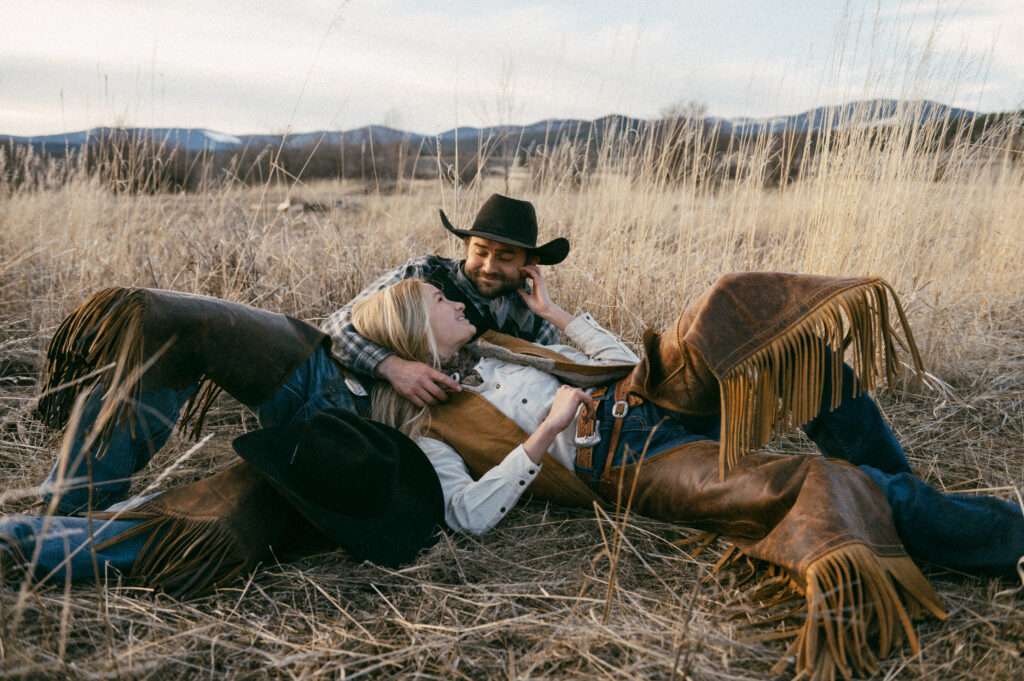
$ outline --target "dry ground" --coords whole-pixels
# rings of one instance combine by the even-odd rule
[[[313,545],[259,569],[247,581],[186,604],[131,586],[112,573],[98,582],[46,588],[5,588],[0,595],[0,676],[8,678],[458,678],[766,679],[785,648],[738,581],[739,571],[713,569],[727,547],[718,541],[699,556],[670,544],[689,530],[634,516],[620,530],[608,519],[533,502],[521,506],[483,538],[449,535],[411,566],[392,572]],[[1020,174],[930,184],[907,172],[896,181],[846,174],[772,193],[746,186],[710,193],[610,177],[574,193],[554,187],[525,195],[539,206],[543,240],[564,233],[575,245],[569,262],[552,270],[554,295],[570,310],[586,309],[634,343],[645,326],[669,322],[681,305],[726,270],[763,269],[885,276],[903,297],[931,372],[930,387],[908,379],[880,401],[918,474],[941,488],[1016,497],[1024,486],[1024,290],[1020,282],[1024,203]],[[0,484],[4,513],[25,510],[59,449],[59,434],[47,433],[32,413],[45,343],[60,319],[98,287],[113,285],[154,286],[227,297],[317,321],[348,299],[377,273],[417,253],[457,253],[437,219],[438,206],[461,225],[495,186],[460,190],[426,184],[393,196],[365,195],[348,186],[302,187],[308,197],[341,205],[322,213],[275,213],[283,192],[270,188],[181,197],[124,197],[84,181],[61,189],[10,193],[0,199]],[[977,578],[923,565],[951,614],[947,622],[920,622],[921,656],[902,648],[882,662],[877,678],[1017,680],[1024,677],[1024,593],[1011,582]],[[230,439],[256,425],[243,408],[224,398],[208,420],[209,439],[163,483],[185,483],[231,462]],[[193,445],[176,435],[136,484],[140,490]],[[808,442],[794,436],[771,444],[781,451],[807,451]],[[612,572],[607,551],[618,545]]]

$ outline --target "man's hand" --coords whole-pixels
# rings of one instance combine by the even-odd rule
[[[450,377],[424,363],[405,360],[395,355],[389,355],[377,368],[377,374],[389,382],[400,395],[419,407],[428,406],[447,399],[444,387],[460,392],[461,386]]]
[[[564,331],[565,327],[573,320],[573,316],[568,313],[552,301],[548,292],[545,281],[539,267],[535,265],[525,265],[519,268],[520,275],[532,279],[532,290],[528,291],[524,288],[518,289],[518,293],[532,312],[551,323],[559,329]]]

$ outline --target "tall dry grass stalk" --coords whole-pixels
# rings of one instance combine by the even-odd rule
[[[386,195],[349,182],[223,187],[197,194],[141,195],[114,192],[81,172],[64,182],[5,189],[0,199],[0,464],[5,511],[24,510],[56,455],[59,435],[46,433],[31,413],[46,341],[61,318],[97,289],[112,285],[157,287],[218,296],[317,321],[335,310],[384,270],[420,253],[460,254],[461,248],[440,226],[436,210],[442,207],[457,225],[467,225],[490,191],[505,189],[536,204],[544,239],[565,234],[574,246],[568,261],[550,271],[552,293],[570,311],[588,310],[631,342],[648,326],[661,326],[722,273],[739,270],[779,270],[841,275],[880,274],[902,295],[933,378],[931,389],[909,383],[882,403],[919,474],[942,488],[1013,496],[1024,482],[1024,285],[1024,163],[1014,153],[967,143],[933,154],[906,123],[882,149],[865,133],[837,134],[825,150],[805,157],[799,179],[768,190],[763,187],[771,146],[757,138],[733,152],[746,169],[724,183],[706,182],[699,156],[683,174],[663,146],[611,136],[597,149],[563,147],[540,182],[525,169],[457,188],[446,182],[403,181],[407,191]],[[496,531],[483,538],[449,536],[407,570],[391,571],[354,563],[336,550],[265,568],[243,583],[196,603],[178,603],[125,586],[114,574],[104,584],[0,594],[0,674],[12,678],[344,677],[515,678],[763,678],[782,650],[773,630],[751,630],[760,617],[732,575],[711,573],[724,545],[694,557],[673,546],[680,528],[633,516],[621,527],[604,518],[532,504],[517,509]],[[921,658],[897,654],[881,666],[886,677],[1019,679],[1024,672],[1024,599],[1002,584],[927,568],[953,615],[949,623],[923,625]],[[231,460],[230,438],[256,425],[244,410],[226,400],[207,422],[217,436],[169,479],[172,484],[201,477]],[[280,213],[272,208],[284,197],[298,194],[336,208],[322,213]],[[141,489],[191,445],[177,437],[137,482]],[[797,436],[771,445],[784,451],[808,451],[808,443]],[[602,536],[616,536],[614,585]]]

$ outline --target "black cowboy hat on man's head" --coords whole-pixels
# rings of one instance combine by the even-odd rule
[[[569,242],[564,238],[557,238],[541,246],[536,246],[538,229],[535,210],[530,202],[515,199],[493,193],[480,209],[472,226],[469,230],[456,229],[447,218],[443,210],[439,211],[442,222],[450,232],[462,238],[477,237],[526,249],[530,254],[539,256],[539,264],[546,265],[556,264],[564,260],[570,250]]]
[[[326,409],[315,413],[307,423],[268,427],[242,435],[232,442],[236,452],[267,479],[297,510],[329,539],[335,542],[359,560],[366,560],[388,567],[396,567],[414,560],[419,551],[435,543],[439,528],[444,526],[444,501],[438,477],[425,455],[409,438],[393,428],[364,419],[344,409]]]

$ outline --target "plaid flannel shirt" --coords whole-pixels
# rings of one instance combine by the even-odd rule
[[[351,309],[354,304],[372,293],[405,279],[416,278],[433,281],[453,281],[473,302],[480,313],[495,318],[495,310],[510,316],[523,333],[521,337],[542,344],[556,344],[559,339],[559,330],[553,325],[543,320],[536,338],[529,338],[529,331],[535,323],[534,316],[517,293],[512,292],[496,300],[489,300],[482,298],[462,271],[462,261],[433,255],[414,258],[378,278],[351,301],[328,317],[322,324],[322,329],[333,338],[332,350],[336,358],[346,367],[356,372],[372,376],[381,362],[393,353],[389,350],[362,337],[350,323]]]

